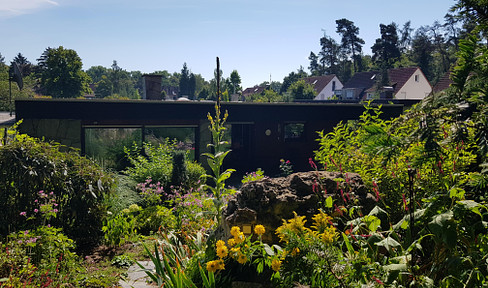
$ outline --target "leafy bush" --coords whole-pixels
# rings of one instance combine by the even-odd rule
[[[174,175],[174,181],[179,182],[184,181],[186,186],[195,188],[199,185],[201,176],[205,174],[204,168],[199,164],[188,160],[189,155],[187,151],[178,150],[177,141],[173,140],[165,139],[165,141],[157,146],[149,143],[144,143],[142,148],[135,145],[130,149],[125,150],[132,167],[127,168],[124,172],[138,183],[142,183],[151,178],[154,184],[158,182],[163,186],[165,190],[169,190],[169,186],[172,184],[173,166],[173,155],[179,155],[179,165]],[[186,171],[187,177],[182,176],[184,171]],[[181,168],[186,166],[186,170]]]
[[[176,225],[176,218],[173,214],[171,209],[163,206],[158,205],[155,205],[144,208],[137,216],[136,221],[136,227],[139,234],[146,235],[150,235],[150,234],[158,231],[162,226],[165,229],[174,229]]]
[[[61,229],[52,227],[42,226],[34,230],[19,231],[9,235],[6,242],[1,245],[0,256],[0,286],[11,287],[59,287],[59,285],[70,283],[76,286],[78,274],[81,272],[81,260],[77,255],[72,252],[75,246],[73,241],[60,232]]]
[[[157,147],[149,143],[144,143],[142,148],[136,145],[135,143],[131,149],[126,149],[126,154],[132,166],[128,168],[125,172],[138,183],[141,183],[150,178],[155,182],[159,182],[166,186],[170,180],[172,168],[172,153],[175,151],[174,146],[167,138],[164,143],[160,143]]]
[[[92,243],[101,237],[102,221],[106,214],[106,207],[104,202],[112,190],[114,181],[112,177],[93,162],[81,156],[75,151],[61,152],[62,147],[58,144],[54,143],[49,144],[25,135],[17,135],[15,131],[10,130],[6,145],[0,146],[0,235],[5,236],[12,232],[22,229],[30,229],[39,224],[33,220],[26,222],[22,212],[28,213],[36,209],[35,204],[38,197],[38,191],[52,192],[58,211],[57,217],[51,221],[51,225],[63,228],[63,232],[77,242],[83,241]]]

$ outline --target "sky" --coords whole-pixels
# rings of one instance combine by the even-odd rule
[[[207,80],[212,79],[218,56],[224,78],[236,69],[241,77],[243,89],[271,80],[281,82],[290,72],[298,70],[301,66],[308,72],[310,51],[317,53],[320,49],[320,39],[325,33],[340,42],[340,37],[336,32],[335,20],[345,18],[353,22],[359,29],[359,36],[365,40],[364,54],[371,54],[371,47],[376,39],[380,37],[379,24],[397,23],[400,27],[409,20],[413,29],[432,24],[436,21],[442,22],[444,16],[457,0],[411,0],[407,1],[383,0],[279,0],[70,0],[0,0],[0,53],[8,64],[19,52],[34,64],[47,47],[56,48],[60,46],[75,50],[82,59],[84,71],[93,66],[111,67],[114,59],[123,70],[147,73],[163,70],[170,72],[180,72],[184,62],[194,74],[200,74]]]

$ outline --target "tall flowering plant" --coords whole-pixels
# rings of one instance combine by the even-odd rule
[[[210,112],[207,117],[210,123],[209,129],[210,129],[212,136],[212,142],[206,146],[211,149],[211,152],[202,154],[203,156],[207,157],[207,162],[213,175],[205,175],[205,177],[213,182],[213,185],[203,185],[206,189],[210,190],[214,197],[214,204],[216,208],[217,223],[219,228],[222,221],[222,210],[224,206],[225,196],[236,191],[229,189],[225,186],[225,181],[231,176],[235,169],[227,169],[223,172],[223,164],[225,157],[232,151],[226,148],[227,142],[224,137],[226,129],[225,124],[228,117],[228,112],[226,111],[222,116],[220,101],[220,91],[218,86],[217,89],[217,101],[215,105],[215,116],[210,115]],[[217,57],[217,71],[219,71],[219,60]]]

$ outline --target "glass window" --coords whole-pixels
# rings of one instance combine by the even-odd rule
[[[134,143],[141,147],[142,143],[142,128],[85,128],[85,154],[99,163],[102,167],[117,170],[115,171],[120,171],[126,168],[129,164],[125,156],[124,147],[133,147]]]
[[[305,140],[305,124],[303,123],[285,123],[284,128],[284,137],[285,141],[304,140]]]
[[[172,126],[166,127],[158,126],[145,126],[145,142],[148,142],[154,145],[157,145],[164,142],[165,138],[176,142],[177,148],[181,150],[189,151],[189,159],[194,160],[195,158],[195,127],[184,127]]]

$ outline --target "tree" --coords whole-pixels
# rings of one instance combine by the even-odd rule
[[[358,66],[361,64],[360,57],[362,53],[362,45],[366,44],[363,39],[358,37],[359,33],[359,28],[351,21],[344,18],[336,20],[337,29],[336,32],[342,36],[341,43],[342,48],[346,54],[350,55],[353,62],[354,72],[360,72],[362,67]]]
[[[375,44],[372,46],[373,60],[381,69],[387,69],[393,67],[393,63],[400,58],[401,54],[399,47],[399,41],[397,31],[397,26],[394,22],[388,25],[380,24],[380,30],[381,38],[376,39]]]
[[[288,88],[295,82],[299,80],[308,76],[306,72],[304,72],[302,67],[299,67],[301,68],[296,71],[298,72],[292,72],[288,75],[284,77],[283,82],[280,89],[280,94],[282,94],[288,91]]]
[[[47,95],[50,95],[55,98],[70,98],[79,97],[86,93],[90,92],[89,84],[91,80],[89,76],[82,70],[82,62],[76,51],[70,49],[66,49],[62,46],[55,48],[48,48],[41,56],[39,64],[41,68],[41,78],[40,80],[41,86]]]
[[[97,98],[105,98],[110,96],[115,93],[113,93],[113,87],[112,83],[108,78],[106,75],[102,75],[101,80],[97,82],[95,95],[96,95]]]
[[[410,47],[412,40],[411,33],[412,33],[414,29],[412,28],[411,27],[411,21],[407,21],[404,25],[400,32],[399,46],[402,53],[403,52],[404,53],[410,49]]]
[[[32,64],[20,53],[18,53],[16,57],[13,60],[13,62],[17,63],[19,69],[24,77],[30,75],[32,71]]]
[[[108,69],[104,67],[99,65],[100,66],[93,66],[89,68],[86,72],[90,78],[91,78],[93,83],[97,83],[102,80],[102,76],[106,75],[110,74],[109,73]]]
[[[183,68],[182,68],[179,80],[179,96],[181,97],[185,96],[189,97],[189,87],[190,71],[188,70],[186,62],[183,64]]]
[[[474,23],[476,33],[481,32],[485,38],[488,31],[488,4],[486,0],[459,0],[451,9],[452,12],[458,12],[457,18],[464,19],[468,22]]]
[[[310,71],[311,75],[317,76],[321,74],[321,68],[319,62],[319,58],[314,52],[310,52],[310,56],[308,58],[310,61],[310,66],[308,67]]]
[[[410,56],[417,66],[420,67],[423,72],[428,79],[431,80],[433,79],[433,73],[432,69],[433,59],[432,53],[434,49],[433,45],[428,34],[428,28],[424,27],[420,27],[416,32],[414,37],[412,41],[412,50]]]
[[[179,76],[179,96],[181,97],[186,96],[190,99],[194,99],[195,97],[196,85],[196,79],[195,77],[187,67],[187,66],[186,62],[185,62],[181,71],[181,73]]]
[[[324,35],[320,40],[321,47],[321,51],[319,53],[321,63],[324,70],[327,74],[337,74],[338,68],[339,57],[340,47],[333,38]]]
[[[111,81],[113,88],[113,93],[116,94],[121,94],[121,84],[123,75],[122,71],[123,72],[122,68],[118,66],[117,60],[113,60],[113,62],[111,66],[111,70],[109,74],[109,80]]]
[[[5,64],[5,60],[4,56],[2,56],[1,52],[0,54],[0,66],[6,65]]]
[[[241,78],[237,70],[233,70],[230,75],[230,81],[232,85],[233,90],[233,94],[239,93],[242,89],[240,86],[241,82]]]
[[[194,74],[192,73],[191,72],[189,77],[188,84],[188,93],[189,99],[193,100],[195,99],[196,85],[196,79]]]
[[[308,84],[303,80],[300,80],[295,82],[288,88],[288,92],[290,93],[294,100],[313,100],[317,94],[312,85]]]

